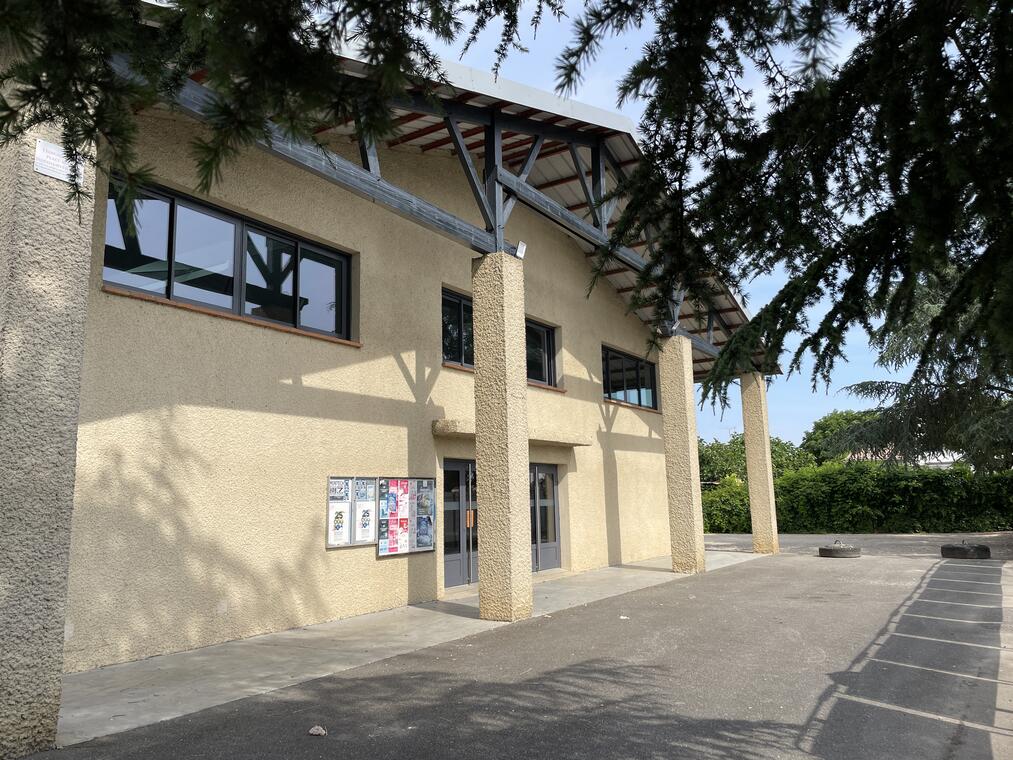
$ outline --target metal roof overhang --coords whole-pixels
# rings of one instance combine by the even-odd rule
[[[262,148],[483,254],[500,249],[515,252],[502,233],[514,204],[519,201],[558,226],[575,239],[590,259],[597,247],[607,242],[611,222],[626,204],[601,201],[627,170],[636,166],[642,158],[632,123],[623,116],[455,64],[445,63],[449,83],[432,86],[438,103],[414,93],[390,104],[396,131],[385,140],[388,148],[424,154],[435,151],[457,154],[486,224],[484,230],[384,180],[374,145],[360,144],[361,166],[309,142],[294,140],[275,127],[270,140],[260,143]],[[700,311],[686,299],[680,303],[676,331],[692,339],[695,377],[704,376],[722,347],[750,316],[738,296],[720,282],[714,282],[716,294],[708,310]],[[616,252],[615,262],[603,275],[624,301],[634,292],[637,275],[648,265],[641,253],[650,245],[645,239]],[[199,119],[215,94],[201,83],[203,72],[196,72],[178,94],[177,105]],[[354,122],[321,125],[316,136],[321,143],[356,139]],[[352,58],[341,59],[350,76],[364,76],[366,65]],[[132,75],[127,61],[116,61],[122,73]],[[637,315],[647,324],[653,315],[641,309]]]

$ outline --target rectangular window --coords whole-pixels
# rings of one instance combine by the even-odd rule
[[[649,361],[602,346],[603,394],[605,398],[647,408],[657,409],[655,365]]]
[[[177,203],[171,289],[172,297],[227,309],[231,309],[234,303],[236,279],[234,275],[238,225],[228,219]]]
[[[607,386],[606,397],[613,400],[626,402],[624,379],[624,359],[623,355],[611,352],[603,352],[604,361],[607,367],[606,377],[607,379]]]
[[[106,235],[103,277],[105,281],[157,294],[164,295],[168,279],[169,237],[171,210],[171,200],[143,192],[134,202],[134,232],[130,235],[131,209],[122,204],[115,196],[111,188],[107,202]]]
[[[114,182],[109,186],[103,278],[108,283],[303,329],[349,338],[349,257],[268,229],[249,221],[190,200],[161,192],[142,192],[131,210],[115,197]],[[135,217],[132,231],[130,223],[131,212]]]
[[[471,332],[471,315],[470,300],[465,297],[449,291],[444,291],[442,299],[442,349],[444,362],[469,366],[473,366],[473,345],[466,347],[465,332],[465,324]],[[464,308],[467,303],[468,309],[466,320]]]
[[[470,367],[474,365],[472,300],[465,296],[444,289],[442,300],[442,346],[444,362]],[[526,319],[525,327],[527,379],[551,386],[556,386],[555,359],[555,328]]]
[[[298,323],[301,328],[345,336],[349,334],[348,322],[349,314],[349,294],[347,257],[303,244],[299,248],[299,267],[298,271],[299,299]]]
[[[474,366],[474,344],[472,304],[470,300],[463,300],[461,310],[462,317],[461,326],[462,356],[462,363],[468,366]]]
[[[554,340],[555,329],[529,320],[525,324],[526,346],[527,378],[533,381],[549,385],[555,385],[554,357],[555,359]]]
[[[251,229],[247,229],[245,237],[245,279],[244,314],[269,319],[291,325],[295,325],[294,270],[296,254],[296,243]]]

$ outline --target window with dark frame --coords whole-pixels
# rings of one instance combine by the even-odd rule
[[[525,326],[527,378],[532,381],[555,387],[555,355],[554,338],[555,332],[554,328],[527,319]]]
[[[350,339],[350,298],[349,257],[182,196],[157,190],[144,190],[135,201],[134,230],[130,232],[130,209],[118,199],[112,182],[108,194],[103,280],[107,283],[175,300],[227,311],[252,318]]]
[[[602,351],[603,398],[611,400],[651,409],[657,409],[656,384],[656,372],[654,364],[643,359],[603,346]]]
[[[444,289],[442,299],[442,328],[443,362],[471,367],[474,365],[474,351],[472,321],[472,299]]]
[[[470,367],[474,366],[474,355],[472,313],[472,302],[469,297],[444,289],[442,299],[442,329],[443,359],[445,363]],[[555,354],[555,328],[527,319],[525,325],[527,378],[531,381],[550,386],[556,387]]]

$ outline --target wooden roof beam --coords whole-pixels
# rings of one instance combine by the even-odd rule
[[[545,145],[540,153],[539,158],[546,158],[567,151],[568,147],[566,143],[551,141],[546,141]],[[527,154],[526,150],[521,152],[505,155],[503,159],[504,164],[515,164],[523,161]]]
[[[441,118],[437,123],[402,135],[387,142],[387,147],[392,147],[415,140],[446,128],[444,121]],[[414,111],[395,121],[395,126],[399,126],[400,119],[405,119],[405,124],[428,115],[433,115]],[[452,103],[465,104],[478,96],[474,93],[470,92],[466,92],[453,100]]]
[[[421,146],[421,150],[425,152],[445,146],[452,142],[451,137],[444,137],[433,141]],[[483,134],[484,132],[484,126],[479,126],[474,128],[462,131],[462,137],[467,138]],[[535,114],[542,113],[542,111],[535,109],[527,109],[512,115],[518,118],[527,118]],[[469,150],[476,146],[484,145],[484,140],[468,145]],[[502,137],[507,137],[516,134],[511,132],[504,132]],[[508,147],[504,145],[504,150]]]
[[[538,136],[520,131],[503,132],[503,138],[510,137],[522,136],[522,139],[508,145],[503,146],[503,151],[516,151],[525,150],[524,154],[516,153],[504,154],[503,165],[509,164],[514,162],[515,157],[519,157],[521,161],[526,155],[526,149],[530,147]],[[540,122],[552,126],[567,118],[562,116],[554,116]],[[546,140],[544,145],[550,145],[554,143],[551,140]],[[540,151],[539,158],[543,157],[545,150]],[[480,158],[484,157],[484,153],[478,153]],[[553,150],[549,155],[554,155],[557,151]],[[468,147],[474,147],[480,144],[476,142],[474,145]]]
[[[398,145],[403,144],[439,131],[445,131],[447,126],[441,121],[437,123],[424,128],[413,131],[387,142],[387,147],[394,147]]]
[[[542,190],[581,180],[579,174],[575,173],[574,174],[551,180],[536,186],[536,189]],[[619,163],[620,166],[626,166],[638,163],[640,159],[630,159]],[[590,172],[586,172],[586,176],[590,177]],[[586,207],[586,203],[581,206]]]

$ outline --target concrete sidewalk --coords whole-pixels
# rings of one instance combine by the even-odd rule
[[[312,680],[506,625],[479,619],[477,588],[464,587],[449,592],[444,600],[355,617],[69,675],[64,680],[57,744],[65,746],[200,711],[208,708]],[[534,615],[538,617],[686,577],[671,573],[669,556],[643,562],[580,573],[550,571],[535,576]],[[747,561],[758,556],[740,551],[706,551],[708,571]]]

